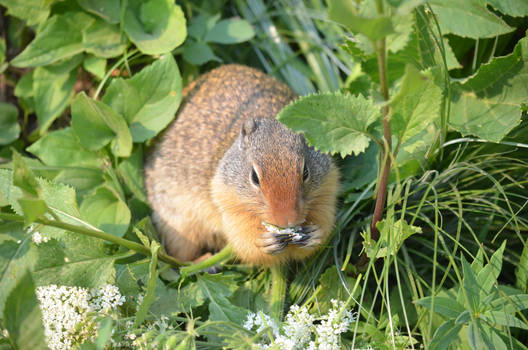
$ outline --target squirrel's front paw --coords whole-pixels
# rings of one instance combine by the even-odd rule
[[[288,234],[279,234],[268,232],[266,232],[260,236],[260,241],[257,245],[262,249],[268,254],[276,255],[286,248],[287,244],[289,243],[290,239]]]
[[[318,246],[322,243],[323,239],[323,230],[319,226],[315,225],[306,225],[308,226],[303,226],[299,232],[301,235],[303,237],[291,243],[302,247],[312,248]]]

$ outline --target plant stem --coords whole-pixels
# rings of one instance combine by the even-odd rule
[[[271,285],[270,308],[270,313],[273,319],[280,321],[282,318],[285,301],[287,282],[286,274],[287,270],[285,266],[281,265],[271,267]]]
[[[202,261],[198,263],[192,264],[181,268],[180,271],[182,277],[185,277],[195,273],[214,266],[220,263],[233,257],[234,256],[231,245],[226,245],[223,249],[209,258]]]
[[[151,252],[149,248],[141,244],[109,234],[103,231],[88,228],[70,224],[60,221],[51,220],[44,218],[35,219],[35,222],[43,225],[55,227],[97,238],[105,240],[119,245],[146,256],[151,256]],[[158,250],[158,258],[174,267],[179,267],[183,265],[187,265],[188,264],[183,262]],[[24,222],[24,217],[16,214],[0,213],[0,219],[18,222]]]

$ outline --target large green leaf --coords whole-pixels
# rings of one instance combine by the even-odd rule
[[[103,102],[111,106],[113,110],[117,112],[125,118],[130,127],[130,131],[134,142],[142,142],[157,135],[174,117],[181,100],[182,80],[176,63],[171,55],[166,55],[148,66],[130,79],[126,80],[120,78],[113,81],[103,98]]]
[[[104,162],[104,156],[96,152],[90,151],[83,147],[74,133],[71,126],[63,129],[51,132],[47,134],[26,149],[37,156],[47,165],[53,166],[78,167],[83,167],[98,168],[102,166]]]
[[[434,350],[443,350],[447,349],[452,342],[457,339],[462,326],[461,324],[456,324],[454,319],[446,321],[438,327],[434,334],[430,344],[429,345],[429,349]]]
[[[291,129],[304,135],[309,143],[317,149],[334,154],[338,153],[344,156],[353,153],[357,155],[365,150],[369,145],[371,134],[370,126],[380,117],[379,108],[374,106],[372,101],[366,99],[362,96],[355,96],[339,93],[324,93],[302,97],[285,107],[279,114],[277,118]]]
[[[19,282],[7,298],[4,311],[3,322],[4,327],[8,330],[10,339],[14,344],[16,349],[47,349],[44,336],[44,328],[42,324],[42,315],[40,311],[39,304],[35,292],[35,285],[29,272],[26,272]]]
[[[467,307],[471,312],[475,314],[479,311],[480,303],[480,287],[474,273],[466,259],[462,255],[461,259],[462,263],[463,273],[463,289],[461,290],[464,294],[464,298],[468,304]]]
[[[330,19],[343,25],[354,33],[362,34],[374,41],[384,37],[394,32],[394,29],[390,18],[383,16],[379,16],[371,18],[361,15],[356,5],[353,1],[341,0],[329,0],[328,13]]]
[[[16,57],[11,62],[14,66],[21,67],[32,67],[46,65],[85,51],[105,57],[113,57],[120,54],[125,49],[124,41],[118,27],[107,23],[103,20],[92,16],[84,12],[67,12],[62,14],[53,16],[48,20],[44,24],[33,41]]]
[[[5,145],[10,143],[16,140],[20,133],[20,126],[18,123],[18,111],[15,106],[9,103],[0,102],[0,145]]]
[[[474,38],[493,37],[510,32],[514,29],[509,26],[499,17],[487,10],[484,2],[480,0],[465,0],[462,7],[459,0],[430,0],[431,7],[438,18],[438,23],[443,34],[453,33],[460,36]]]
[[[246,41],[254,37],[255,33],[251,25],[247,21],[242,19],[231,18],[229,19],[222,20],[215,24],[213,28],[206,33],[204,40],[207,42],[212,42],[224,44],[232,44]]]
[[[129,0],[123,16],[123,28],[130,39],[143,53],[151,55],[160,54],[169,52],[183,43],[187,35],[186,26],[186,20],[180,7],[170,0]]]
[[[520,122],[521,113],[520,104],[528,102],[528,86],[526,82],[528,75],[528,38],[523,38],[518,43],[513,52],[507,56],[495,58],[489,63],[483,64],[475,74],[464,82],[455,84],[453,89],[450,125],[464,135],[475,135],[483,139],[494,142],[499,141]]]
[[[81,205],[80,210],[83,218],[91,224],[108,233],[118,236],[123,236],[127,230],[130,222],[131,216],[130,210],[123,201],[114,191],[107,187],[101,186],[93,194],[86,196]]]
[[[465,311],[464,307],[457,303],[453,298],[441,296],[429,297],[431,296],[425,297],[415,301],[415,303],[425,307],[430,310],[432,310],[437,313],[447,318],[457,318],[461,313]]]
[[[94,100],[86,96],[84,91],[77,95],[72,103],[72,128],[83,146],[91,150],[97,150],[109,143],[113,141],[111,149],[115,155],[125,157],[129,156],[132,148],[132,137],[124,118],[102,102]]]
[[[442,89],[436,85],[431,71],[421,72],[412,65],[407,65],[400,89],[391,102],[392,109],[391,128],[393,135],[397,137],[398,154],[396,160],[396,164],[399,168],[401,177],[411,174],[425,162],[425,156],[435,139],[440,119],[440,109],[442,97]]]
[[[199,275],[197,283],[200,291],[209,301],[209,307],[210,319],[213,321],[230,321],[241,325],[246,319],[248,311],[231,303],[227,298],[232,295],[232,294],[237,285],[233,282],[232,276],[212,275],[205,274],[203,275]]]
[[[50,6],[55,1],[45,0],[0,0],[1,5],[7,8],[7,15],[13,16],[21,19],[26,21],[29,26],[38,24],[46,20],[49,15],[50,11]]]
[[[206,43],[201,41],[196,41],[190,40],[185,44],[185,49],[183,54],[183,58],[188,62],[195,65],[201,65],[212,60],[216,61],[221,62],[220,58],[216,56],[210,46]]]
[[[73,92],[73,88],[77,77],[77,72],[76,67],[82,62],[82,55],[78,55],[73,58],[65,62],[54,65],[35,68],[33,75],[33,93],[35,104],[35,110],[39,122],[40,132],[44,133],[55,119],[63,112],[68,105]]]

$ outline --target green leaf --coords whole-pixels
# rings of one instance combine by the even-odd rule
[[[528,102],[528,87],[525,83],[525,79],[528,74],[528,38],[523,38],[517,44],[513,52],[508,56],[494,58],[490,63],[484,64],[480,67],[477,73],[464,82],[455,84],[453,90],[450,121],[450,125],[464,135],[473,135],[492,142],[498,142],[520,122],[521,113],[520,104]]]
[[[160,54],[169,52],[183,43],[187,34],[186,29],[186,20],[180,7],[170,0],[151,0],[147,1],[137,0],[129,0],[125,9],[122,26],[124,30],[130,39],[138,48],[141,52],[151,55]]]
[[[431,71],[424,72],[420,72],[412,65],[407,65],[400,89],[391,102],[392,109],[391,126],[392,132],[398,139],[398,150],[405,151],[395,160],[398,166],[404,165],[406,160],[410,159],[424,162],[426,153],[434,141],[440,119],[440,108],[442,97],[442,90],[435,83]]]
[[[158,254],[160,247],[159,243],[155,241],[152,241],[151,246],[151,258],[149,266],[149,279],[147,284],[147,288],[142,302],[138,309],[134,323],[133,328],[135,328],[142,324],[146,317],[150,307],[154,301],[156,296],[155,294],[156,282],[158,278],[158,272],[157,268]]]
[[[106,21],[113,24],[119,23],[121,11],[120,4],[120,0],[77,0],[77,2],[82,8],[88,12],[95,14],[99,16]]]
[[[40,133],[43,134],[57,117],[63,112],[68,105],[73,92],[73,88],[77,78],[77,72],[76,68],[83,56],[79,55],[67,61],[53,66],[38,67],[34,70],[33,77],[33,93],[35,104],[35,109],[39,123]]]
[[[214,26],[220,18],[220,14],[210,15],[205,14],[201,14],[193,17],[190,21],[189,25],[187,29],[189,36],[199,41],[204,40],[205,36]]]
[[[319,279],[319,284],[322,286],[334,286],[331,288],[323,288],[318,295],[318,300],[317,304],[313,306],[314,312],[316,309],[318,313],[322,314],[327,313],[332,307],[331,299],[340,300],[346,300],[354,289],[357,281],[355,278],[343,275],[341,279],[338,273],[338,268],[335,266],[329,266]],[[361,286],[358,286],[353,293],[354,298],[358,297],[361,292]]]
[[[183,54],[183,58],[188,62],[195,65],[201,65],[212,60],[216,61],[221,62],[221,59],[215,55],[209,45],[204,42],[199,41],[197,42],[191,42],[186,46]]]
[[[506,244],[506,239],[492,256],[489,263],[477,274],[477,282],[481,289],[481,295],[483,296],[488,295],[491,291],[493,286],[495,285],[502,269],[503,254]]]
[[[509,314],[502,310],[498,311],[489,311],[480,315],[480,317],[484,319],[492,325],[496,325],[510,327],[514,327],[524,329],[528,329],[528,325],[519,319],[514,316]]]
[[[88,56],[87,56],[83,62],[83,68],[94,75],[95,76],[99,79],[103,79],[106,72],[106,66],[107,60],[105,59],[90,55]]]
[[[394,33],[388,35],[386,39],[386,47],[390,52],[395,53],[403,49],[407,44],[414,29],[415,23],[414,12],[410,12],[405,15],[395,15],[391,18],[392,24],[394,28]]]
[[[11,62],[12,65],[19,67],[33,67],[46,65],[75,55],[84,51],[108,58],[117,56],[122,53],[125,47],[124,39],[120,31],[118,26],[108,24],[104,20],[93,17],[84,12],[66,12],[62,14],[53,16],[43,24],[34,40],[16,57]]]
[[[475,275],[470,266],[462,254],[461,258],[463,271],[463,289],[465,293],[467,300],[469,309],[475,314],[479,311],[480,303],[480,286],[479,286]]]
[[[223,44],[231,44],[240,43],[249,40],[255,36],[255,33],[250,23],[243,19],[231,18],[222,20],[215,24],[213,28],[206,33],[204,40],[207,42],[211,42]]]
[[[9,103],[0,102],[0,145],[6,145],[16,140],[20,133],[20,126],[18,123],[18,111],[15,106]]]
[[[80,211],[82,215],[88,222],[106,232],[118,236],[123,236],[127,230],[130,222],[131,216],[129,208],[127,206],[114,191],[107,187],[98,187],[93,194],[86,196],[80,207]]]
[[[73,56],[83,51],[82,36],[80,28],[88,27],[94,19],[85,13],[79,12],[70,12],[60,15],[56,15],[47,20],[38,33],[34,40],[16,57],[11,62],[12,65],[19,67],[33,67],[40,66],[52,63],[64,58]]]
[[[429,345],[429,350],[443,350],[447,349],[450,344],[457,339],[458,339],[458,335],[463,325],[457,325],[454,320],[448,320],[443,323],[437,328]]]
[[[459,316],[463,312],[465,311],[464,307],[457,303],[457,301],[452,298],[440,296],[430,297],[430,296],[413,301],[416,303],[430,310],[432,309],[435,312],[445,317],[453,319]]]
[[[528,245],[524,245],[519,261],[518,265],[515,271],[516,281],[516,287],[520,289],[527,294],[528,290]]]
[[[374,258],[386,257],[390,255],[396,255],[405,240],[412,235],[422,232],[421,228],[416,226],[410,225],[403,219],[399,219],[395,223],[393,219],[386,218],[376,224],[380,233],[380,237],[377,242],[371,239],[369,234],[365,235],[364,245],[367,256]]]
[[[0,314],[3,314],[6,299],[14,287],[23,277],[27,270],[32,270],[37,261],[37,251],[36,246],[31,244],[31,236],[27,234],[23,227],[23,223],[7,222],[0,222]],[[10,180],[10,174],[7,178],[8,171],[4,170],[0,170],[0,192],[8,193],[4,189]]]
[[[44,336],[44,329],[42,323],[42,317],[35,291],[35,286],[29,272],[26,272],[14,289],[11,292],[6,301],[6,305],[4,311],[4,322],[3,324],[9,333],[9,337],[15,345],[17,349],[47,349]]]
[[[119,26],[108,23],[100,19],[95,19],[88,27],[82,28],[83,47],[85,51],[99,57],[110,58],[118,56],[122,54],[126,47],[126,38],[122,33]]]
[[[24,214],[25,219],[25,223],[28,224],[33,222],[42,216],[46,213],[48,209],[46,204],[44,200],[37,198],[22,198],[18,200],[18,201],[21,208]]]
[[[20,188],[23,192],[25,196],[38,197],[41,192],[40,185],[32,171],[29,168],[19,153],[13,150],[13,185]]]
[[[83,147],[74,133],[71,127],[51,132],[47,134],[26,149],[41,159],[46,165],[55,166],[100,168],[104,163],[105,158],[100,154],[88,150]]]
[[[50,5],[55,1],[45,0],[0,0],[1,5],[7,8],[7,15],[16,17],[21,19],[25,21],[28,26],[39,24],[45,21],[49,15],[50,11]]]
[[[463,37],[478,38],[488,38],[511,32],[513,29],[505,23],[502,19],[486,9],[485,3],[480,0],[466,0],[463,7],[458,0],[432,0],[430,3],[431,7],[438,18],[438,20],[442,34],[452,33]]]
[[[7,63],[3,63],[5,62],[6,54],[6,47],[5,40],[4,38],[0,38],[0,73],[3,73],[7,67]]]
[[[485,0],[485,2],[492,6],[497,10],[504,14],[515,17],[521,17],[528,16],[528,2],[524,1],[512,0]]]
[[[485,346],[479,325],[480,321],[478,319],[476,322],[472,322],[468,325],[467,330],[467,339],[469,344],[473,350],[477,350],[486,349],[488,348]]]
[[[353,1],[341,0],[328,0],[328,15],[330,19],[343,25],[352,32],[363,34],[373,41],[380,39],[394,32],[394,30],[390,18],[384,16],[380,16],[372,18],[361,16]]]
[[[65,169],[59,172],[59,174],[54,178],[54,182],[57,182],[71,186],[76,189],[75,190],[78,200],[91,191],[95,188],[103,184],[104,180],[103,173],[101,169],[82,168],[72,168],[68,169]]]
[[[103,102],[107,104],[115,111],[124,117],[130,126],[133,142],[142,142],[157,135],[161,130],[165,128],[174,117],[182,96],[182,80],[176,63],[171,55],[166,55],[145,68],[130,79],[126,80],[120,78],[113,81],[103,98]]]
[[[129,157],[132,147],[132,137],[125,121],[122,116],[118,114],[104,103],[88,98],[83,91],[75,97],[72,103],[72,127],[83,146],[91,150],[97,150],[104,146],[110,141],[114,141],[111,148],[113,153],[118,156],[125,157]]]
[[[303,133],[309,143],[317,149],[333,154],[338,153],[343,157],[349,154],[358,154],[365,151],[370,142],[371,134],[369,128],[380,116],[379,108],[374,106],[372,102],[361,96],[353,96],[348,94],[334,93],[325,93],[301,97],[284,108],[276,118],[296,132]]]
[[[143,150],[141,147],[137,147],[130,157],[122,161],[119,165],[117,169],[121,178],[133,194],[139,199],[147,203],[146,191],[144,186],[143,173]]]
[[[215,321],[230,321],[241,325],[246,319],[248,311],[240,307],[234,305],[227,299],[233,292],[236,287],[234,282],[231,276],[211,275],[206,274],[202,275],[199,275],[197,282],[201,292],[209,301],[210,320]]]
[[[490,306],[494,310],[502,311],[506,313],[515,313],[523,310],[528,309],[528,294],[517,294],[513,295],[505,296],[494,299],[491,301]]]

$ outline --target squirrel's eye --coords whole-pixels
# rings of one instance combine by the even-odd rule
[[[306,163],[304,164],[303,173],[303,182],[306,182],[308,180],[309,176],[309,171],[307,167]]]
[[[253,167],[251,174],[251,180],[254,185],[258,187],[259,186],[260,186],[259,178],[257,173],[256,172],[254,168]]]

